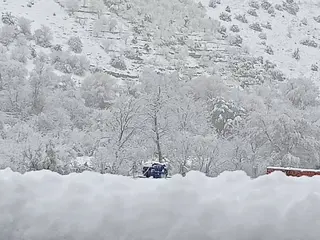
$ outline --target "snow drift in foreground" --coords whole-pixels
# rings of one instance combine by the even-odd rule
[[[191,172],[184,178],[178,176],[165,180],[159,180],[133,179],[120,176],[104,175],[88,172],[63,176],[48,171],[32,172],[22,175],[7,169],[0,172],[0,239],[13,240],[53,240],[68,239],[87,240],[91,239],[130,240],[169,240],[174,239],[201,240],[208,239],[230,240],[235,239],[242,240],[278,239],[276,240],[319,239],[320,229],[320,177],[314,177],[290,178],[281,173],[275,173],[252,180],[242,172],[226,172],[215,178],[208,178],[197,172]]]

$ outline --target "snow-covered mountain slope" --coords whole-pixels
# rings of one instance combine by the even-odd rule
[[[172,3],[175,7],[161,15],[166,9],[166,3],[159,2],[155,7],[153,2],[145,2],[142,9],[142,3],[136,0],[131,1],[130,9],[122,9],[124,3],[118,5],[119,9],[115,10],[109,6],[101,5],[101,10],[94,9],[90,6],[83,6],[82,0],[77,10],[71,11],[66,4],[67,0],[35,0],[29,3],[21,0],[3,2],[2,13],[10,13],[16,17],[24,17],[32,21],[32,31],[39,29],[43,24],[51,29],[54,38],[52,44],[60,44],[66,51],[68,39],[73,36],[79,36],[83,44],[82,54],[86,55],[90,62],[92,68],[97,68],[124,80],[136,79],[144,68],[151,66],[161,71],[179,70],[180,73],[191,76],[200,75],[206,72],[210,74],[228,63],[230,52],[244,52],[237,46],[230,46],[225,40],[220,38],[220,34],[216,32],[218,22],[210,20],[202,7],[191,1]],[[111,62],[114,57],[122,60],[125,66],[115,68]],[[149,11],[151,20],[147,19]],[[34,45],[35,49],[39,47]],[[211,62],[216,64],[212,66]]]
[[[226,27],[228,35],[239,34],[243,39],[243,44],[248,50],[252,54],[256,56],[262,56],[274,63],[289,77],[309,77],[316,80],[320,78],[320,72],[316,71],[320,64],[320,18],[318,18],[320,11],[319,1],[294,1],[288,0],[285,2],[278,0],[244,0],[201,0],[201,3],[207,8],[207,13],[211,18],[219,20]],[[301,43],[306,40],[309,40],[313,46],[306,46]],[[295,56],[300,55],[300,60],[293,57],[295,51],[297,51]],[[241,22],[239,15],[245,15]]]
[[[32,21],[32,30],[37,29],[44,25],[50,28],[53,34],[53,44],[59,44],[65,47],[69,38],[73,36],[79,36],[83,44],[83,49],[82,54],[85,54],[88,58],[91,64],[97,67],[105,67],[109,65],[110,71],[117,72],[117,70],[110,66],[110,62],[113,55],[106,52],[101,46],[101,38],[95,37],[88,29],[90,25],[81,24],[75,17],[71,16],[65,8],[59,2],[52,0],[45,1],[43,0],[35,0],[29,3],[23,0],[17,0],[15,1],[7,1],[2,3],[2,12],[8,12],[17,17],[24,17]],[[133,64],[129,61],[127,61],[127,69],[121,74],[128,74],[128,76],[134,78],[136,75]],[[116,51],[118,52],[124,50],[125,46],[124,42],[121,38],[117,40]],[[117,22],[118,27],[125,31],[129,31],[124,22],[121,22],[119,18]],[[115,34],[110,33],[106,38],[111,38],[113,35],[115,39],[119,36],[114,36]],[[94,14],[91,13],[91,17],[95,18]]]

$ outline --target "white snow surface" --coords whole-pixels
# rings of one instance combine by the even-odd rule
[[[121,176],[109,175],[103,175],[91,172],[62,176],[49,171],[31,172],[23,174],[13,172],[9,169],[0,171],[0,239],[12,240],[83,239],[159,240],[183,239],[256,240],[268,240],[272,239],[283,240],[315,240],[319,238],[320,230],[319,226],[320,204],[320,177],[311,178],[305,177],[297,178],[287,177],[282,173],[278,172],[251,180],[244,172],[225,172],[216,178],[209,178],[198,172],[189,172],[185,178],[177,175],[170,179],[158,180],[135,179]]]

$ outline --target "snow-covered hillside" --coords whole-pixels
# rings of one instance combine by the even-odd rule
[[[320,47],[320,6],[319,1],[312,0],[308,1],[256,0],[201,0],[200,2],[206,7],[208,15],[213,19],[220,20],[227,30],[227,35],[238,34],[243,38],[243,44],[248,50],[252,54],[256,56],[262,56],[274,63],[289,77],[307,77],[312,79],[318,81],[320,77]],[[307,40],[311,41],[308,44]]]
[[[82,53],[86,55],[89,60],[92,67],[107,68],[111,72],[117,72],[117,70],[110,66],[110,62],[113,55],[107,52],[101,47],[102,45],[101,37],[96,37],[91,33],[89,24],[82,24],[83,18],[82,20],[70,15],[66,8],[57,1],[51,0],[47,1],[39,0],[30,1],[19,0],[15,1],[3,1],[1,11],[10,13],[14,16],[24,17],[32,21],[32,30],[35,30],[39,28],[43,25],[48,27],[52,30],[53,36],[52,43],[61,45],[66,49],[68,48],[67,43],[69,38],[73,36],[80,37],[83,45],[83,49]],[[125,44],[123,38],[119,34],[105,33],[104,35],[105,39],[112,38],[118,38],[117,43],[114,47],[114,51],[118,53],[125,50]],[[136,78],[137,76],[134,65],[127,61],[127,70],[123,71],[123,74],[128,74],[128,77]],[[117,27],[130,34],[124,22],[117,18]],[[96,17],[92,11],[86,10],[90,12],[90,15],[94,20]]]

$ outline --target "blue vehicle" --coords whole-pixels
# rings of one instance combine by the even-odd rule
[[[142,172],[144,177],[149,178],[151,177],[156,178],[167,178],[168,176],[168,170],[166,164],[157,162],[149,162],[145,164],[144,164]]]

